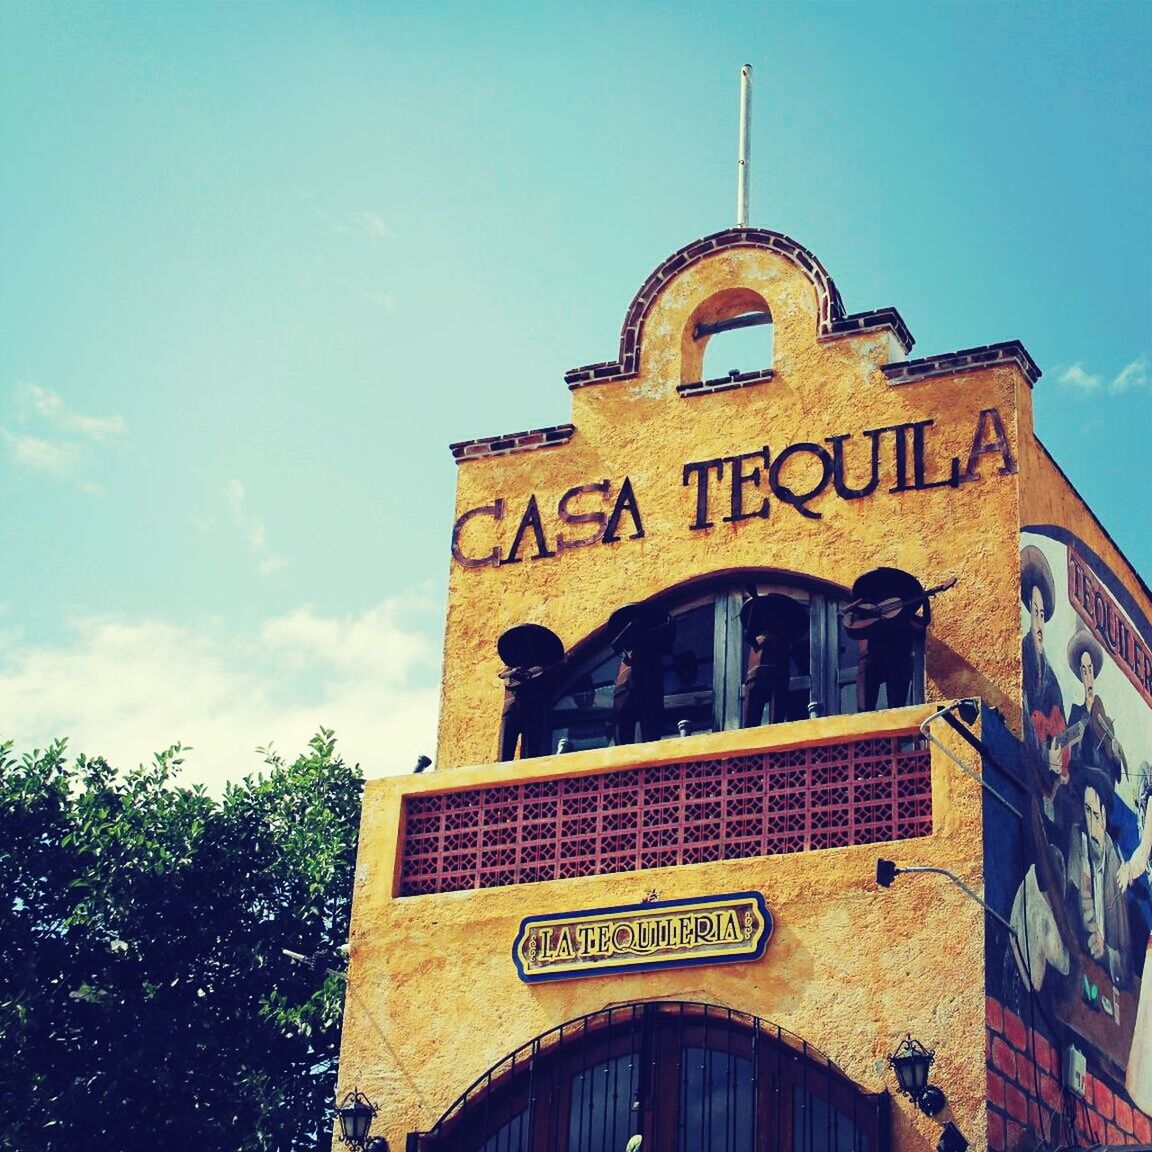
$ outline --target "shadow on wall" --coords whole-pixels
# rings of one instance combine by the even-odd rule
[[[1006,725],[1013,730],[1019,730],[1021,715],[1019,701],[1001,691],[964,656],[929,631],[926,640],[925,664],[930,671],[932,680],[940,687],[940,696],[944,699],[967,697],[978,697],[1003,717]]]

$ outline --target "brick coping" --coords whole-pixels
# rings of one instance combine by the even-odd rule
[[[574,368],[564,375],[570,389],[633,378],[638,374],[643,330],[650,309],[665,286],[684,270],[713,253],[736,248],[753,248],[781,255],[806,274],[816,289],[818,308],[818,339],[831,339],[872,330],[888,330],[897,338],[907,353],[915,341],[896,309],[886,308],[847,315],[839,292],[825,268],[811,252],[787,236],[767,229],[733,228],[694,241],[675,252],[653,271],[632,301],[627,313],[621,333],[618,359]]]

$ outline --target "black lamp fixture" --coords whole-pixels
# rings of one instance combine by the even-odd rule
[[[362,1093],[357,1089],[346,1095],[336,1110],[340,1126],[340,1138],[344,1143],[361,1152],[387,1152],[388,1146],[387,1141],[382,1137],[369,1139],[368,1133],[378,1108]]]
[[[912,1099],[925,1115],[936,1116],[943,1110],[947,1102],[942,1090],[928,1082],[929,1069],[936,1054],[908,1034],[889,1058],[889,1063],[895,1072],[900,1092]],[[938,1149],[938,1152],[963,1152],[963,1149],[950,1149]]]
[[[1015,778],[1013,773],[1005,770],[996,760],[985,744],[970,730],[980,716],[981,704],[979,698],[964,698],[947,704],[927,717],[920,725],[920,733],[955,765],[974,779],[1019,819],[1025,819],[1019,809],[981,775],[957,757],[951,749],[932,734],[931,725],[941,719],[982,756],[983,760],[996,766],[1002,774],[1011,779]]]
[[[954,1122],[948,1121],[943,1127],[937,1145],[937,1152],[966,1152],[969,1146],[969,1142]]]
[[[974,698],[966,698],[960,700],[956,707],[955,712],[964,723],[970,726],[974,724],[980,713],[980,703],[978,699]]]
[[[895,862],[881,858],[876,862],[876,880],[879,887],[890,888],[897,876],[910,873],[930,873],[943,876],[960,889],[971,899],[981,906],[985,911],[1007,929],[1013,938],[1016,939],[1016,929],[1006,917],[990,905],[977,893],[955,874],[940,867],[919,865],[897,866]]]

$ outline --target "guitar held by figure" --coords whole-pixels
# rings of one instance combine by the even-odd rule
[[[846,631],[853,635],[864,633],[882,623],[894,621],[909,616],[926,603],[929,598],[954,586],[958,579],[954,576],[933,587],[910,596],[892,596],[878,600],[859,598],[846,604],[842,612]]]
[[[515,687],[539,678],[552,669],[561,667],[561,663],[546,666],[538,665],[527,667],[521,667],[507,668],[498,674],[499,678],[508,682],[511,687]]]
[[[1048,714],[1035,710],[1031,714],[1031,722],[1039,745],[1047,754],[1054,750],[1060,750],[1062,767],[1060,774],[1063,781],[1067,782],[1069,761],[1072,748],[1083,739],[1088,722],[1086,718],[1068,726],[1061,712],[1055,705]]]

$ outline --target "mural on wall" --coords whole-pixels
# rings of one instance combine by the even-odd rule
[[[1013,928],[1012,933],[996,925],[989,936],[988,991],[1061,1046],[1076,1045],[1145,1112],[1152,1111],[1152,967],[1145,964],[1152,937],[1152,652],[1152,626],[1129,592],[1082,541],[1058,527],[1037,527],[1021,534],[1020,571],[1023,740],[1017,741],[1004,730],[993,741],[1000,764],[1018,786],[1014,794],[1019,816],[993,798],[986,802],[987,899]]]

